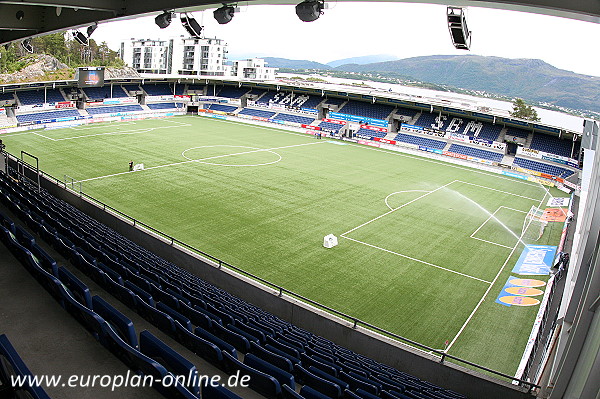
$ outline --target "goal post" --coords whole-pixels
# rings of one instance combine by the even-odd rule
[[[522,233],[522,238],[525,242],[538,241],[543,235],[548,222],[541,219],[545,211],[535,206],[532,206],[526,216],[523,225],[521,235]]]

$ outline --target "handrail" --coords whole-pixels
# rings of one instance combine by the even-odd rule
[[[132,217],[81,191],[79,193],[80,197],[84,197],[101,206],[104,211],[108,210],[132,222],[134,226],[140,226],[170,241],[172,245],[176,244],[203,256],[217,264],[216,268],[220,269],[224,266],[261,283],[277,290],[280,298],[284,293],[289,296],[300,300],[342,318],[348,319],[353,322],[353,330],[359,326],[372,330],[423,350],[440,356],[440,363],[443,364],[446,358],[454,360],[495,375],[501,377],[517,382],[521,385],[528,386],[528,393],[541,386],[529,381],[515,378],[515,377],[460,358],[449,354],[442,350],[436,349],[401,336],[344,313],[303,296],[237,267],[177,239]],[[67,184],[47,173],[40,171],[42,176],[46,177],[54,181],[57,186],[67,189]],[[33,168],[33,165],[23,162],[26,165]]]

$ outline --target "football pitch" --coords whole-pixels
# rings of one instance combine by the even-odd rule
[[[157,229],[218,258],[315,301],[402,336],[440,350],[448,340],[450,354],[508,374],[515,373],[539,306],[503,306],[495,302],[525,244],[557,245],[563,223],[548,223],[541,239],[529,242],[523,232],[525,217],[532,206],[544,208],[550,196],[566,196],[555,189],[547,189],[537,184],[425,158],[296,133],[228,121],[189,116],[160,119],[96,124],[1,135],[9,152],[17,155],[23,150],[40,158],[40,169],[62,180],[65,174],[81,184],[83,192]],[[330,249],[323,248],[323,236],[332,233],[339,238],[339,245]],[[144,170],[129,172],[128,162],[144,163]]]

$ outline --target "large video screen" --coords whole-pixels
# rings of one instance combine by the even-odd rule
[[[104,67],[80,67],[77,72],[78,74],[78,87],[82,88],[89,87],[102,87],[104,84]]]

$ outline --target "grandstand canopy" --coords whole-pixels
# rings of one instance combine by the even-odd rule
[[[0,44],[6,43],[62,30],[87,26],[96,22],[100,23],[112,20],[133,18],[139,16],[158,13],[164,10],[191,11],[217,7],[223,3],[212,0],[148,0],[144,1],[134,0],[38,0],[34,2],[11,0],[0,0]],[[441,1],[437,0],[423,1],[403,1],[406,2],[415,2],[508,9],[558,16],[592,22],[600,24],[600,3],[596,0],[581,0],[568,2],[557,0],[507,0],[501,1],[457,0]],[[280,0],[249,0],[250,4],[295,4],[301,1]]]

